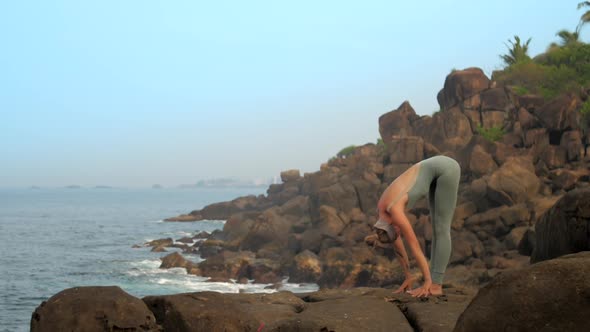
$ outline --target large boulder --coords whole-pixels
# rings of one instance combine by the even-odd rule
[[[488,285],[481,289],[459,318],[455,328],[454,332],[491,331],[590,331],[590,320],[587,315],[590,311],[590,279],[586,277],[590,272],[590,251],[566,256],[556,259],[538,263],[525,268],[504,272],[495,277]]]
[[[280,214],[280,208],[276,207],[266,210],[259,215],[240,244],[240,248],[243,250],[257,251],[264,246],[271,244],[278,245],[279,247],[286,246],[292,223],[288,217]]]
[[[437,96],[437,99],[441,109],[445,110],[489,88],[490,84],[490,80],[483,72],[480,68],[466,68],[468,69],[454,71],[447,76],[445,80],[444,87]]]
[[[289,272],[289,282],[295,283],[300,282],[316,282],[320,277],[322,273],[322,266],[318,256],[312,252],[308,250],[304,250],[304,251],[295,256],[294,260]]]
[[[36,332],[47,331],[85,331],[89,332],[118,331],[160,331],[154,316],[143,301],[130,295],[117,286],[92,286],[90,287],[75,287],[61,291],[42,303],[34,312],[31,319],[30,331]]]
[[[536,262],[553,258],[563,255],[577,252],[590,250],[590,188],[576,189],[565,194],[553,207],[543,214],[536,224],[535,229],[536,238],[535,245],[531,258],[531,262]]]
[[[503,111],[511,105],[508,97],[504,88],[492,88],[487,90],[486,90],[481,93],[481,107],[482,111]]]
[[[247,251],[231,252],[233,251],[223,251],[216,255],[210,257],[206,260],[199,263],[197,268],[193,268],[189,273],[201,276],[224,280],[234,279],[238,280],[243,277],[249,277],[249,268],[255,264],[256,260],[254,253]]]
[[[291,182],[299,180],[301,178],[300,173],[300,171],[296,169],[290,169],[292,170],[287,170],[280,173],[281,180],[286,183],[287,182]]]
[[[168,255],[162,258],[162,262],[160,266],[161,269],[178,268],[184,268],[188,271],[196,267],[196,264],[190,261],[185,259],[182,255],[177,252]]]
[[[271,294],[223,294],[215,292],[203,292],[199,293],[190,293],[160,296],[148,296],[143,299],[152,311],[165,331],[184,331],[188,332],[197,331],[224,331],[231,332],[271,330],[277,329],[281,322],[294,316],[305,309],[305,303],[299,298],[288,292],[283,292]]]
[[[540,184],[540,180],[536,175],[531,158],[525,156],[520,157],[509,157],[505,163],[495,172],[491,175],[487,183],[487,194],[489,199],[499,205],[512,205],[526,201],[530,197],[537,195]]]
[[[473,131],[468,117],[457,107],[452,108],[441,112],[436,113],[433,117],[432,125],[428,128],[424,128],[424,132],[419,132],[419,135],[423,136],[427,141],[431,142],[434,146],[442,151],[456,151],[460,149],[468,143],[473,135]]]
[[[398,306],[384,301],[384,297],[390,294],[390,290],[361,288],[353,290],[328,290],[305,294],[299,297],[289,292],[281,292],[270,294],[223,294],[211,292],[205,292],[158,296],[148,296],[143,299],[151,309],[165,331],[228,331],[357,331],[414,331]],[[434,320],[440,323],[446,322],[449,318],[440,316]],[[454,309],[451,315],[453,323],[459,313]],[[439,304],[446,309],[450,306]]]
[[[580,124],[580,117],[581,115],[578,109],[581,102],[578,97],[571,95],[562,95],[534,111],[534,113],[540,120],[544,127],[551,131],[561,131],[574,129],[578,129]]]
[[[409,136],[405,137],[394,137],[387,145],[387,151],[391,163],[415,163],[424,159],[424,141],[421,137],[415,136]]]
[[[408,101],[404,101],[397,109],[382,115],[379,119],[379,131],[382,139],[385,143],[389,143],[394,136],[401,136],[412,135],[412,122],[419,118],[419,117],[414,110]]]

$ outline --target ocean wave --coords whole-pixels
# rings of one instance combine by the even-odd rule
[[[290,291],[296,293],[317,291],[320,288],[315,284],[309,284],[289,283],[286,277],[278,287],[266,289],[270,284],[259,284],[255,283],[251,280],[245,284],[238,283],[234,280],[227,282],[208,282],[209,278],[205,277],[188,274],[184,268],[159,269],[161,262],[159,259],[145,259],[143,260],[129,262],[129,269],[124,273],[132,278],[139,278],[144,283],[165,286],[183,292],[214,291],[224,293],[273,293],[279,291]]]

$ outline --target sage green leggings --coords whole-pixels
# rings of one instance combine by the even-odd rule
[[[451,253],[451,237],[450,232],[452,220],[454,214],[461,171],[459,164],[454,159],[444,156],[436,156],[421,161],[417,176],[414,184],[408,192],[408,209],[412,208],[417,200],[428,195],[428,200],[433,231],[430,262],[431,275],[433,283],[442,284],[445,271],[449,261]]]

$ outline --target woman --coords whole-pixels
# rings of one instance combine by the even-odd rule
[[[451,254],[451,245],[450,228],[455,208],[460,177],[460,166],[454,159],[444,156],[436,156],[424,160],[412,166],[391,183],[381,196],[378,205],[379,221],[375,224],[376,228],[385,231],[393,245],[396,254],[406,275],[406,279],[396,292],[408,291],[412,296],[419,297],[434,295],[442,295],[442,284],[445,270]],[[433,231],[430,270],[416,236],[405,214],[405,209],[411,209],[417,200],[428,195],[428,200]],[[408,257],[403,243],[398,234],[402,235],[411,250],[424,277],[424,285],[415,289],[411,290],[414,280],[410,273]]]

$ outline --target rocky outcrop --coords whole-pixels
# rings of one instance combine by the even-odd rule
[[[455,70],[446,77],[444,84],[444,88],[438,93],[437,98],[439,104],[442,110],[448,109],[466,100],[470,100],[473,96],[477,96],[481,92],[487,90],[490,86],[490,81],[480,68],[468,68],[464,70]],[[476,102],[472,104],[475,109],[480,104]]]
[[[466,289],[446,289],[446,296],[423,299],[413,298],[407,294],[392,294],[390,289],[370,288],[359,288],[348,290],[329,290],[300,294],[283,291],[269,294],[225,294],[214,292],[188,293],[145,297],[141,300],[127,294],[108,292],[101,294],[98,301],[94,302],[88,297],[96,287],[80,287],[75,289],[78,295],[67,290],[58,294],[60,301],[50,301],[43,305],[33,314],[32,331],[177,331],[181,332],[206,331],[402,331],[448,332],[452,330],[458,317],[473,296],[473,292]],[[35,321],[35,316],[42,308],[47,312],[59,312],[59,315],[49,317],[44,315]],[[83,305],[77,307],[69,305],[77,301]],[[117,313],[128,319],[118,318],[112,313]],[[136,324],[134,318],[141,322]]]
[[[381,287],[399,282],[399,266],[389,251],[367,247],[363,240],[377,219],[376,206],[380,195],[393,180],[416,162],[435,155],[443,154],[454,158],[461,164],[462,174],[456,211],[452,225],[453,252],[449,268],[450,280],[455,284],[483,285],[499,272],[517,268],[528,264],[521,254],[530,255],[535,247],[535,224],[541,214],[566,192],[589,186],[590,174],[582,140],[586,135],[578,124],[579,98],[572,96],[563,96],[548,103],[539,96],[518,96],[510,86],[502,86],[490,81],[480,69],[470,68],[450,73],[439,95],[441,110],[430,116],[418,116],[408,101],[379,118],[379,131],[384,144],[367,144],[356,148],[348,155],[334,158],[321,166],[319,171],[301,175],[296,169],[281,172],[282,183],[270,185],[265,196],[247,196],[233,201],[213,204],[190,214],[199,218],[227,220],[222,231],[201,242],[183,247],[184,252],[199,253],[216,264],[199,263],[195,273],[218,278],[235,278],[237,270],[243,276],[257,272],[261,281],[293,275],[295,279],[319,283],[321,287],[347,287],[370,286]],[[430,255],[432,236],[428,204],[422,199],[407,214],[426,256]],[[253,258],[234,260],[245,255]]]
[[[91,287],[79,287],[71,288],[61,291],[42,303],[32,314],[30,330],[34,332],[49,331],[152,331],[161,331],[154,316],[143,301],[130,295],[117,286],[93,286]]]
[[[211,204],[200,210],[191,211],[188,215],[184,214],[174,217],[164,219],[164,221],[189,221],[212,220],[226,220],[233,214],[246,211],[259,211],[270,206],[270,202],[263,196],[257,196],[252,195],[248,196],[240,197],[229,202],[223,202]]]
[[[543,214],[535,226],[535,234],[536,238],[535,245],[531,258],[531,262],[537,262],[553,258],[572,253],[583,251],[590,251],[590,188],[585,188],[571,191],[565,194],[553,207]]]
[[[482,288],[460,317],[454,330],[455,332],[486,331],[543,331],[547,330],[562,331],[590,331],[590,321],[587,316],[590,311],[590,281],[587,277],[590,272],[590,252],[583,252],[538,263],[526,268],[500,274],[486,286]]]

